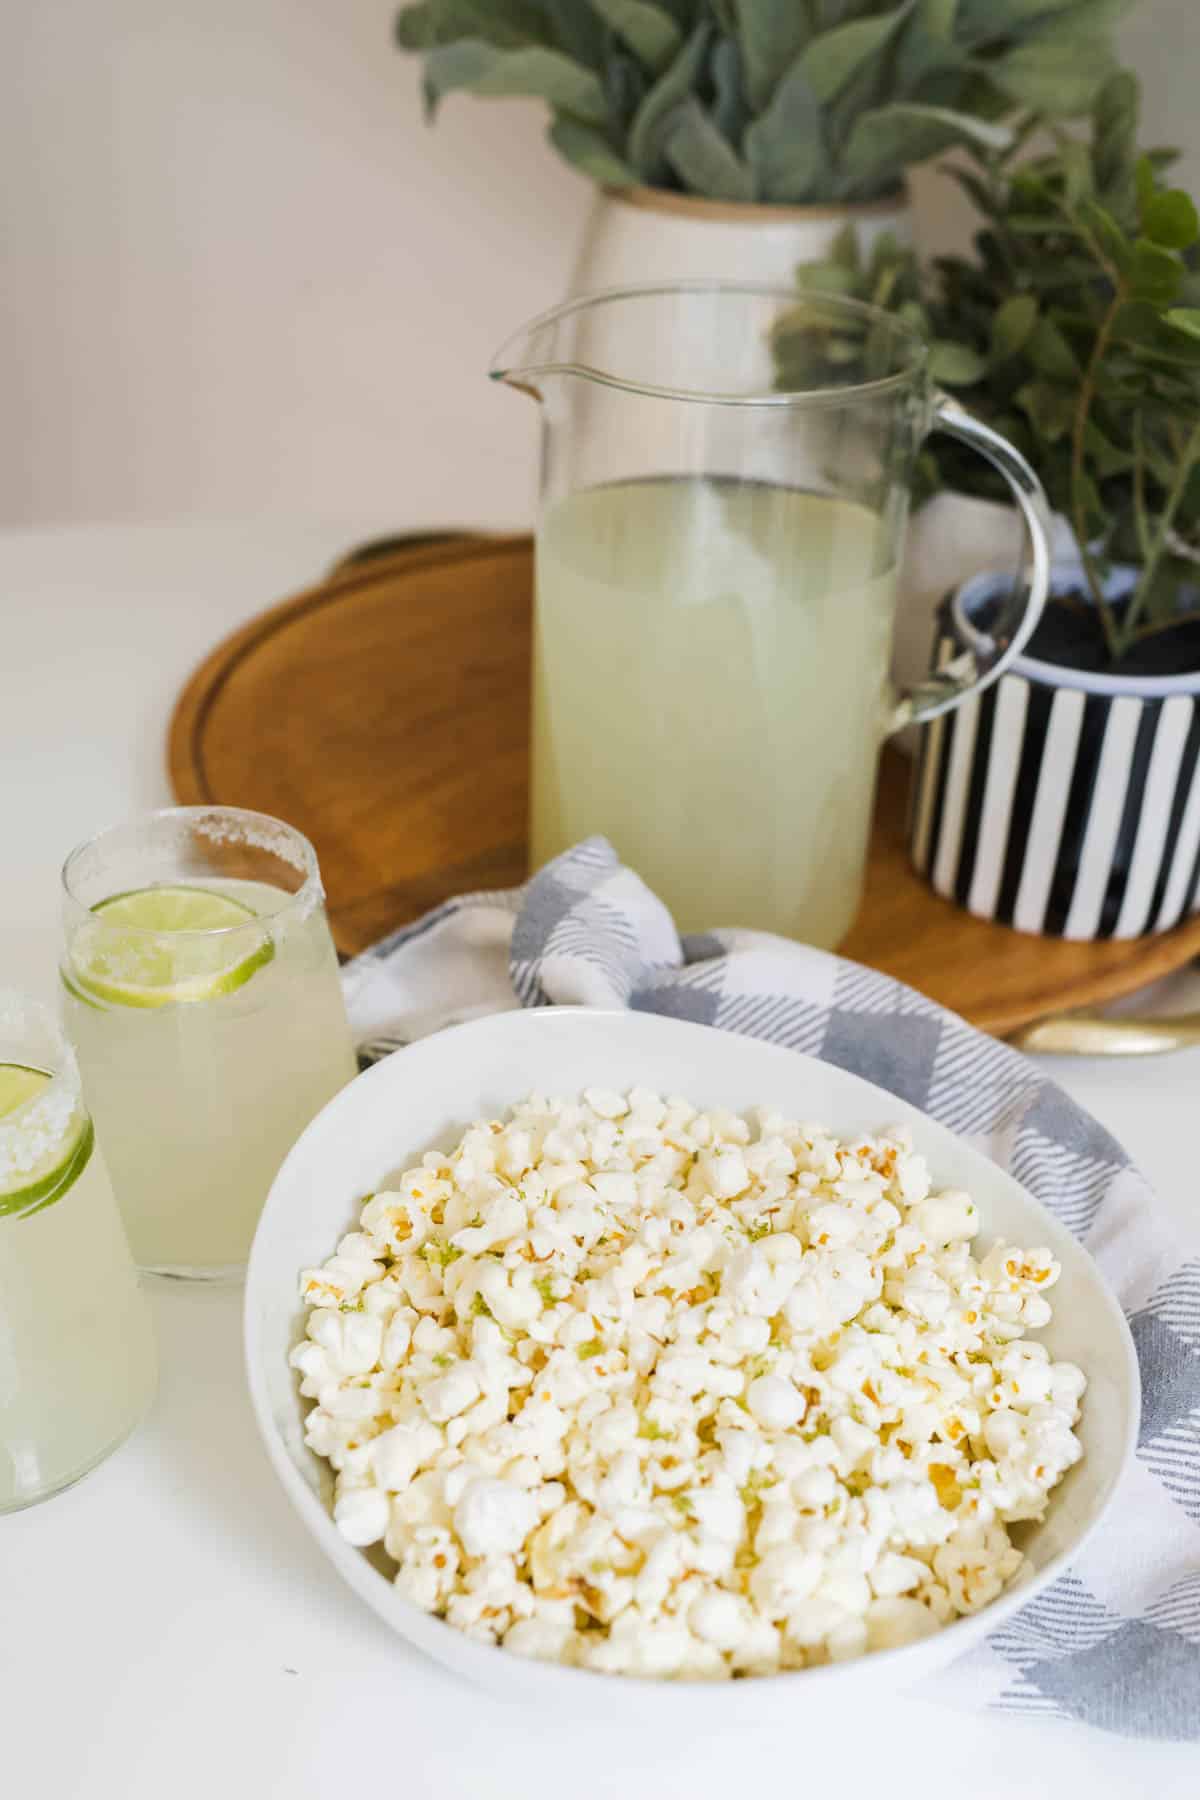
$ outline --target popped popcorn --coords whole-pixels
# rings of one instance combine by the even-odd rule
[[[645,1091],[587,1090],[579,1101],[530,1097],[506,1119],[473,1124],[450,1154],[433,1152],[363,1204],[360,1221],[322,1268],[301,1274],[308,1333],[290,1357],[308,1399],[307,1443],[335,1469],[334,1520],[353,1545],[383,1544],[405,1597],[482,1642],[600,1672],[710,1680],[802,1669],[913,1641],[994,1601],[1023,1563],[1005,1527],[1043,1515],[1050,1493],[1083,1452],[1075,1431],[1086,1377],[1024,1335],[1046,1322],[1059,1267],[1048,1251],[994,1244],[979,1261],[970,1253],[979,1211],[960,1189],[937,1190],[904,1129],[848,1141],[762,1108],[753,1120]]]

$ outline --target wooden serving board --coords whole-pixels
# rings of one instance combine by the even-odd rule
[[[327,890],[333,934],[341,952],[353,953],[457,891],[514,885],[525,877],[532,540],[455,538],[363,553],[335,570],[326,581],[260,615],[214,650],[191,678],[177,702],[168,740],[169,772],[180,802],[239,804],[275,814],[302,829],[316,844]],[[1087,945],[1034,938],[974,918],[936,895],[909,867],[904,828],[909,763],[889,749],[883,761],[864,907],[841,952],[918,988],[988,1031],[1005,1036],[1049,1014],[1110,1001],[1178,968],[1200,952],[1200,915],[1164,936]]]

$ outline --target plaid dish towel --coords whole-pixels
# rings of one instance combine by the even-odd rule
[[[1188,1251],[1175,1240],[1144,1181],[1118,1143],[1029,1060],[891,979],[820,951],[765,934],[723,930],[680,938],[665,907],[601,838],[586,841],[548,865],[522,889],[456,898],[383,941],[344,969],[345,992],[355,1034],[368,1055],[485,1012],[551,1004],[630,1007],[725,1028],[822,1057],[879,1084],[975,1142],[1028,1188],[1088,1246],[1130,1318],[1142,1374],[1143,1414],[1137,1459],[1109,1516],[1071,1570],[938,1680],[939,1696],[958,1704],[1078,1721],[1134,1736],[1200,1740],[1200,1244]]]

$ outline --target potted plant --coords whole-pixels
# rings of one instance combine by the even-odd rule
[[[1112,77],[1097,98],[1090,143],[1056,132],[1051,151],[1032,161],[986,155],[962,177],[984,219],[971,256],[941,259],[923,304],[945,382],[958,388],[971,410],[1022,448],[1069,527],[1046,613],[1029,647],[995,689],[923,730],[910,828],[913,860],[937,890],[978,914],[1033,932],[1077,938],[1130,937],[1169,928],[1200,905],[1200,225],[1191,198],[1164,182],[1170,153],[1137,151],[1138,89],[1131,75]],[[998,569],[960,585],[941,615],[935,660],[986,650],[1012,586],[1011,571]],[[933,442],[926,467],[931,484],[991,502],[996,493],[950,442]]]
[[[1057,118],[1085,112],[1113,64],[1107,32],[1127,0],[414,0],[396,19],[399,44],[422,55],[428,114],[452,91],[541,97],[551,107],[550,142],[599,187],[571,284],[574,292],[640,281],[687,277],[789,280],[795,263],[823,253],[848,217],[868,242],[884,229],[907,237],[906,169],[954,145],[968,143],[998,152],[1010,141],[1002,119],[1015,108],[1032,106]]]

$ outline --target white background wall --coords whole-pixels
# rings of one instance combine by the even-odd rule
[[[460,98],[447,103],[433,132],[422,123],[416,64],[390,49],[391,0],[0,0],[0,525],[75,520],[270,516],[389,521],[462,519],[464,495],[479,522],[519,522],[529,513],[536,425],[533,409],[485,384],[488,355],[510,328],[561,294],[589,188],[544,148],[539,107]],[[1195,0],[1144,0],[1124,36],[1146,83],[1149,134],[1189,146],[1186,178],[1200,187],[1200,18]],[[933,248],[961,229],[946,181],[923,175],[918,188],[919,232]]]

